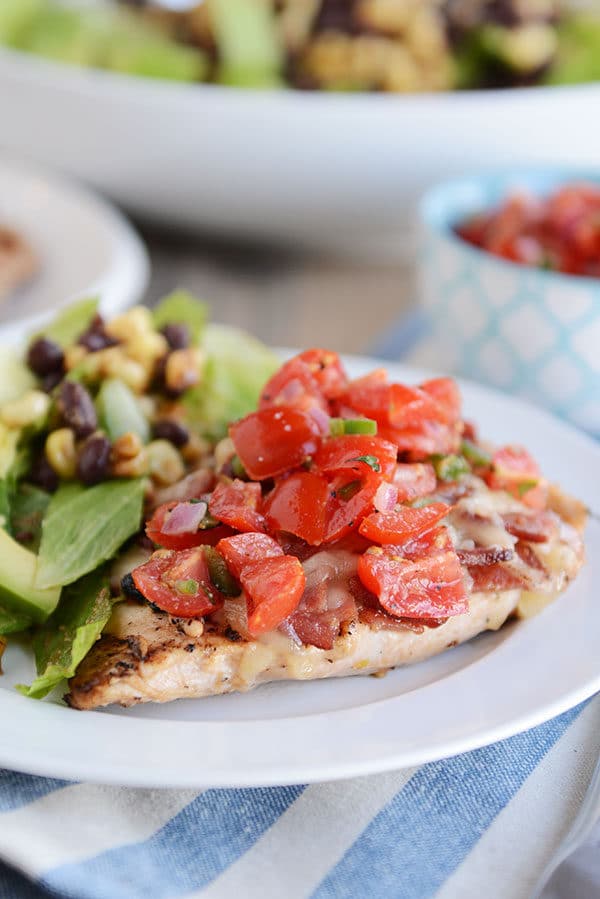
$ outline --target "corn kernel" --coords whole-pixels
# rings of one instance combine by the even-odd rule
[[[60,428],[50,433],[47,438],[45,446],[45,453],[49,463],[58,476],[67,480],[75,478],[77,459],[77,452],[75,442],[75,435],[72,429],[68,428]]]
[[[120,341],[126,342],[130,341],[133,337],[145,334],[154,330],[152,315],[148,308],[141,306],[135,306],[126,312],[114,318],[106,324],[105,329],[110,336]]]
[[[132,432],[127,432],[113,442],[111,457],[115,460],[126,459],[131,459],[139,455],[143,447],[142,443],[138,435]]]
[[[64,364],[67,371],[70,371],[80,364],[88,354],[86,347],[75,343],[74,345],[67,347],[64,353]]]
[[[233,441],[230,437],[226,437],[217,443],[214,452],[215,463],[217,471],[218,471],[237,454]]]
[[[178,393],[197,384],[201,379],[204,357],[202,351],[197,348],[187,348],[173,351],[168,355],[165,370],[165,383],[170,390]]]
[[[163,486],[168,486],[178,481],[184,476],[185,470],[181,455],[175,447],[168,440],[154,440],[146,448],[149,460],[149,474],[155,482]]]
[[[146,388],[150,379],[150,372],[140,363],[128,357],[121,346],[115,346],[90,354],[83,360],[82,371],[85,378],[92,381],[100,380],[104,378],[114,377],[119,378],[123,381],[136,393],[142,393]]]
[[[126,354],[133,359],[145,365],[153,365],[159,359],[167,354],[169,348],[166,340],[163,335],[152,331],[146,333],[137,335],[125,343]]]
[[[210,451],[210,445],[209,441],[192,432],[187,443],[180,450],[185,461],[190,465],[195,465],[199,463],[209,455]]]
[[[114,477],[129,478],[141,477],[148,474],[150,462],[146,448],[142,447],[139,453],[131,458],[118,458],[113,461],[111,453],[111,472]]]
[[[0,412],[0,419],[8,428],[22,428],[30,426],[41,426],[49,413],[51,402],[50,397],[44,392],[34,389],[26,392],[19,398],[4,404]]]

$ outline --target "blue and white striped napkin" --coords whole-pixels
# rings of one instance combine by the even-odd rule
[[[418,768],[340,782],[278,788],[186,790],[147,790],[77,784],[2,771],[0,775],[0,898],[33,899],[49,895],[77,899],[163,899],[167,897],[201,897],[205,899],[337,899],[343,897],[378,899],[480,899],[526,899],[532,884],[569,826],[579,806],[600,749],[600,697],[536,728],[492,746]],[[574,892],[559,899],[577,899]]]

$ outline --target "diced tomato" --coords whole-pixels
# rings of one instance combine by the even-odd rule
[[[427,380],[421,385],[421,389],[432,397],[435,401],[444,423],[449,424],[453,424],[459,420],[461,416],[461,398],[460,391],[456,383],[453,379],[446,377]]]
[[[400,506],[390,512],[375,512],[364,519],[358,529],[361,534],[376,543],[401,545],[420,536],[435,527],[450,511],[451,507],[443,503],[435,503],[419,508]]]
[[[407,428],[401,429],[380,425],[378,434],[396,445],[398,450],[406,459],[416,462],[423,461],[433,455],[449,455],[457,452],[460,445],[461,434],[459,425],[452,427],[435,421],[426,421],[418,428]]]
[[[321,472],[332,471],[344,466],[349,462],[367,456],[374,456],[379,464],[382,476],[388,479],[393,473],[395,468],[397,456],[397,449],[395,445],[376,436],[354,435],[344,435],[324,440],[313,458],[313,469]]]
[[[283,551],[277,542],[271,537],[263,533],[245,533],[231,536],[219,541],[216,547],[218,551],[224,558],[231,573],[239,580],[245,566],[260,560],[283,555]]]
[[[390,404],[390,388],[386,369],[377,369],[366,375],[350,382],[347,388],[340,397],[340,403],[357,413],[380,422],[387,422]]]
[[[189,533],[177,534],[164,533],[163,528],[170,512],[181,503],[177,501],[161,504],[155,511],[152,517],[146,524],[146,534],[152,542],[167,549],[180,550],[202,545],[213,545],[221,539],[232,533],[231,529],[225,526],[202,529]]]
[[[189,618],[199,617],[215,611],[221,607],[223,598],[211,582],[203,548],[197,547],[179,551],[163,550],[154,553],[146,563],[133,570],[132,575],[136,587],[146,599],[170,614],[178,617]]]
[[[248,630],[251,635],[256,636],[274,629],[296,609],[304,591],[306,581],[303,568],[299,560],[291,556],[281,555],[251,563],[243,568],[240,579],[245,592],[252,604],[252,610],[248,619]]]
[[[468,612],[468,603],[460,563],[454,551],[441,551],[413,561],[402,557],[389,555],[383,550],[371,549],[360,557],[358,563],[358,574],[366,588],[377,595],[382,606],[388,613],[397,617],[422,618],[443,618]]]
[[[442,550],[447,551],[453,549],[453,544],[448,529],[443,526],[439,526],[432,529],[400,546],[395,548],[395,552],[411,560],[415,560],[436,551]],[[385,546],[385,552],[394,552],[394,546]]]
[[[295,472],[278,482],[265,501],[264,512],[270,530],[287,532],[296,536],[312,545],[317,545],[324,541],[327,509],[330,488],[325,477],[317,473],[305,471]]]
[[[420,427],[424,420],[435,420],[439,413],[437,405],[433,398],[420,388],[407,386],[399,383],[390,384],[390,403],[388,417],[388,421],[391,426],[399,429]]]
[[[209,500],[209,508],[211,515],[225,524],[239,531],[250,532],[265,531],[265,520],[260,511],[262,503],[261,484],[236,480],[230,483],[221,483],[217,485]]]
[[[411,501],[417,498],[429,495],[435,491],[437,483],[435,471],[432,465],[427,463],[400,463],[395,466],[393,477],[393,483],[398,489],[398,502],[405,502]]]
[[[291,406],[303,411],[308,411],[316,407],[328,413],[328,405],[317,380],[314,376],[310,365],[299,355],[285,362],[282,366],[271,378],[264,387],[259,400],[259,410],[276,406]]]
[[[496,490],[505,490],[528,506],[535,509],[544,509],[547,502],[547,485],[536,462],[524,448],[517,446],[506,446],[496,451],[493,456],[492,467],[486,478],[489,488]]]
[[[358,528],[360,522],[373,508],[374,497],[381,482],[381,475],[373,471],[366,463],[358,462],[352,467],[338,469],[329,482],[329,496],[327,506],[325,531],[323,541],[328,542],[338,540]]]
[[[338,398],[348,386],[348,378],[341,361],[337,353],[323,349],[310,349],[300,354],[297,358],[307,365],[323,396],[329,400]]]
[[[252,413],[243,419],[230,426],[230,434],[243,465],[252,479],[259,480],[274,477],[299,466],[308,458],[314,455],[319,445],[319,429],[315,420],[307,413],[291,407],[283,406],[276,406]]]

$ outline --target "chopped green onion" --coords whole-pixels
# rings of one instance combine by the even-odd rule
[[[235,454],[231,460],[231,465],[232,471],[235,477],[239,479],[247,479],[248,475],[239,456],[240,455]]]
[[[199,530],[211,529],[221,524],[219,520],[215,518],[207,511],[199,525]]]
[[[463,439],[461,443],[461,453],[473,467],[488,467],[492,462],[492,457],[490,453],[468,439]]]
[[[234,578],[229,571],[224,559],[217,550],[212,547],[204,546],[204,553],[208,568],[210,579],[216,589],[227,597],[236,597],[240,595],[241,589]]]
[[[534,480],[526,481],[518,484],[517,488],[519,496],[522,497],[529,491],[534,488],[538,485],[538,481]]]
[[[191,579],[181,580],[176,581],[174,585],[177,592],[191,595],[195,595],[199,589],[199,584],[197,580]]]
[[[360,489],[361,485],[361,480],[354,480],[343,486],[336,491],[336,496],[344,501],[348,501],[355,496]]]
[[[363,462],[373,469],[376,473],[381,471],[381,466],[376,456],[372,455],[364,455],[348,460],[351,462]]]
[[[373,420],[364,418],[356,419],[350,419],[332,418],[330,421],[330,432],[332,436],[353,435],[377,435],[377,422]]]
[[[452,454],[444,456],[432,456],[431,460],[439,480],[444,481],[457,481],[461,476],[470,472],[470,468],[468,463],[464,457]]]

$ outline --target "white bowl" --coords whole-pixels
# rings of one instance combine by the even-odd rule
[[[140,299],[148,282],[149,264],[146,251],[139,237],[120,213],[88,190],[72,182],[0,155],[0,223],[13,228],[27,240],[39,260],[39,271],[28,283],[8,296],[0,305],[0,326],[4,339],[10,340],[32,330],[41,319],[74,301],[86,296],[99,296],[101,310],[111,315]]]
[[[600,157],[600,117],[591,113],[600,106],[600,85],[401,96],[366,94],[307,93],[287,90],[258,92],[202,85],[182,85],[71,67],[3,49],[0,53],[1,110],[0,147],[46,162],[88,181],[139,215],[184,227],[312,246],[350,242],[380,246],[383,240],[395,254],[403,249],[403,231],[417,197],[427,185],[448,175],[514,162],[561,162],[593,165]]]

